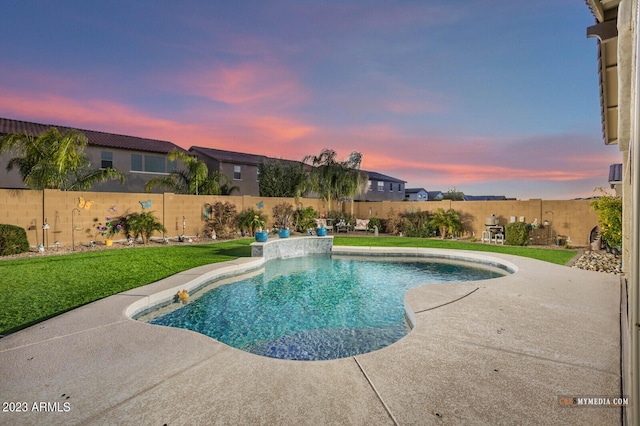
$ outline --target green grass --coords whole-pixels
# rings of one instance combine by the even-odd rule
[[[88,303],[114,294],[151,283],[188,269],[207,264],[226,261],[245,256],[250,256],[250,239],[210,244],[109,250],[45,257],[0,261],[0,290],[2,294],[3,305],[0,311],[0,335],[7,334]]]
[[[154,282],[182,271],[202,265],[230,260],[240,257],[250,256],[250,239],[244,239],[204,245],[160,246],[144,248],[94,251],[67,255],[30,258],[0,261],[0,290],[3,296],[3,305],[0,311],[0,335],[4,335],[99,299]],[[336,236],[333,245],[369,246],[421,247],[484,251],[517,255],[564,265],[575,255],[577,251],[491,245],[485,244],[433,239],[386,237],[346,237]]]
[[[402,237],[404,238],[390,237],[348,237],[336,236],[334,239],[334,245],[339,246],[365,246],[388,247],[412,247],[427,248],[450,249],[491,252],[527,257],[562,265],[567,264],[578,252],[574,250],[534,248],[530,247],[508,246],[457,241],[453,240],[429,239]]]

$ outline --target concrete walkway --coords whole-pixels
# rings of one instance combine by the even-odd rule
[[[423,286],[409,291],[406,298],[418,322],[409,335],[393,345],[376,352],[338,360],[311,362],[276,360],[246,353],[191,331],[156,326],[129,319],[124,313],[130,305],[162,290],[168,291],[188,280],[225,265],[213,265],[182,273],[162,281],[98,301],[0,339],[0,398],[3,402],[0,424],[14,425],[125,424],[173,425],[192,424],[247,424],[370,425],[549,424],[620,425],[620,409],[608,407],[582,408],[561,406],[558,398],[572,396],[620,396],[619,277],[510,256],[489,255],[517,265],[519,271],[507,277],[478,282]],[[24,402],[28,412],[3,412],[17,408],[8,402]],[[239,259],[230,266],[241,268],[255,259]],[[459,252],[474,257],[476,252]]]

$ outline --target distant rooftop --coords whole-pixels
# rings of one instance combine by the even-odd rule
[[[52,124],[45,124],[15,120],[0,117],[0,134],[10,134],[14,133],[29,134],[37,137],[50,128],[55,127],[62,132],[70,130],[77,130],[83,133],[87,137],[89,145],[152,152],[165,154],[174,150],[187,151],[171,142],[117,134],[74,128]]]
[[[406,188],[405,190],[405,194],[412,194],[422,192],[420,191],[427,193],[427,191],[423,188]]]
[[[248,164],[253,165],[258,165],[269,157],[258,155],[238,152],[202,147],[194,146],[188,151],[202,154],[216,160],[228,163]]]
[[[367,173],[370,180],[384,181],[388,182],[401,183],[406,183],[406,181],[402,180],[386,175],[376,172],[369,171],[363,170],[363,171]]]
[[[464,195],[463,197],[465,201],[488,201],[503,200],[507,200],[506,196],[486,195],[476,196],[468,195]]]

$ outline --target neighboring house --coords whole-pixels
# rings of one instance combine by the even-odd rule
[[[395,178],[375,172],[365,171],[368,175],[368,184],[365,192],[360,195],[355,197],[355,201],[401,201],[405,199],[405,187],[406,181]]]
[[[258,167],[260,163],[265,161],[268,157],[260,155],[242,153],[217,149],[193,146],[189,150],[189,152],[207,165],[210,173],[217,171],[228,178],[230,186],[234,186],[239,189],[232,194],[234,195],[244,195],[259,196],[259,180]]]
[[[610,165],[608,182],[611,188],[615,190],[617,197],[622,195],[622,164],[620,163],[618,164],[614,164]]]
[[[91,163],[91,168],[114,168],[125,175],[125,184],[121,185],[119,181],[106,182],[95,186],[91,191],[106,192],[144,192],[144,186],[148,180],[154,177],[167,175],[178,167],[177,163],[168,160],[167,154],[174,150],[187,151],[170,142],[82,129],[74,129],[80,131],[89,139],[85,152]],[[16,133],[27,134],[38,136],[50,128],[55,127],[64,132],[73,128],[51,124],[44,124],[0,118],[0,135]],[[25,188],[17,169],[7,172],[5,167],[12,156],[5,154],[0,157],[0,188],[21,189]],[[157,188],[152,192],[162,192],[163,188]]]
[[[405,188],[405,200],[410,201],[426,201],[429,199],[428,192],[423,188]]]
[[[507,200],[506,196],[485,195],[481,196],[464,195],[463,197],[464,201],[496,201]]]
[[[428,200],[431,201],[440,201],[444,199],[444,194],[440,191],[428,191]]]

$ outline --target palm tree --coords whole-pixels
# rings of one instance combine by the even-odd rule
[[[362,154],[356,152],[352,152],[347,160],[343,161],[336,160],[337,154],[334,150],[325,148],[321,152],[319,156],[306,155],[302,161],[313,166],[309,179],[310,189],[318,193],[327,203],[328,210],[331,211],[331,200],[340,198],[346,196],[353,196],[362,191],[367,181],[366,174],[359,169],[362,159]]]
[[[440,233],[442,239],[446,238],[448,234],[454,235],[462,232],[463,228],[459,214],[453,208],[446,211],[439,207],[430,219],[430,225],[439,229]]]
[[[167,190],[180,194],[211,195],[220,195],[230,191],[237,187],[228,188],[228,178],[216,170],[210,175],[206,164],[198,159],[182,151],[174,150],[167,155],[169,160],[174,161],[180,159],[186,168],[172,171],[169,176],[151,178],[145,185],[145,191],[150,192],[154,187],[159,186]]]
[[[18,155],[10,159],[7,166],[7,172],[17,168],[26,186],[32,189],[87,190],[96,184],[110,180],[119,180],[124,184],[124,175],[113,168],[90,170],[91,164],[84,150],[88,142],[86,136],[78,130],[68,130],[62,134],[57,128],[52,127],[37,137],[29,134],[9,134],[0,140],[0,153],[9,152]]]

